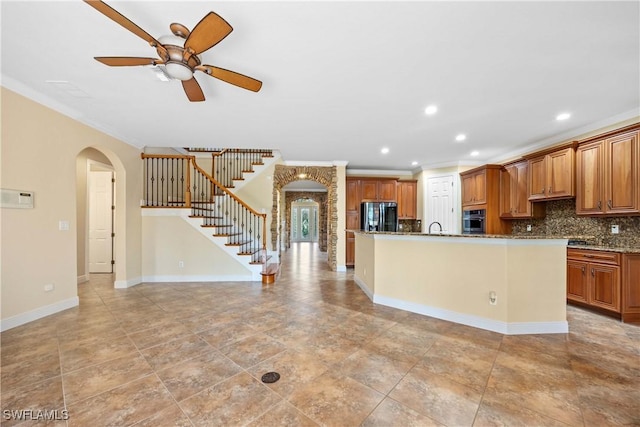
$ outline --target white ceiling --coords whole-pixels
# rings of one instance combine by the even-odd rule
[[[533,2],[313,1],[309,2],[241,1],[110,1],[106,2],[156,38],[169,33],[168,24],[178,21],[191,29],[207,13],[213,9],[234,27],[232,34],[202,55],[203,63],[227,68],[261,80],[264,88],[255,94],[199,73],[195,75],[208,99],[202,103],[189,103],[178,81],[160,82],[149,69],[138,67],[108,67],[94,60],[94,56],[156,56],[150,45],[81,1],[1,1],[2,33],[2,85],[139,147],[195,146],[199,147],[278,148],[286,161],[323,162],[348,161],[348,168],[410,170],[412,160],[424,167],[490,162],[537,146],[558,142],[596,128],[640,115],[640,2]],[[47,80],[68,82],[88,97],[76,97]],[[423,112],[428,104],[438,104],[438,114],[428,117]],[[566,110],[573,116],[561,123],[553,118]],[[460,143],[453,140],[458,133],[467,133],[467,141]],[[384,145],[391,150],[386,156],[379,152]],[[480,153],[476,158],[469,155],[474,149]]]

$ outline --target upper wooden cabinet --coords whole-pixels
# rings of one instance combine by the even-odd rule
[[[576,213],[580,215],[602,215],[635,214],[640,213],[640,152],[639,131],[633,131],[580,145],[577,150],[576,159],[577,188],[576,193]]]
[[[545,212],[545,205],[542,203],[533,203],[529,200],[528,187],[528,175],[529,161],[523,160],[518,162],[505,165],[504,169],[500,171],[500,217],[505,219],[526,218],[539,218],[544,216]]]
[[[545,154],[530,158],[528,166],[529,170],[528,176],[529,200],[544,200],[568,198],[575,196],[575,150],[572,146]]]
[[[398,181],[397,186],[398,219],[417,219],[417,181]]]
[[[361,191],[361,201],[397,202],[396,186],[397,179],[360,179]]]
[[[487,203],[486,186],[487,186],[486,169],[475,169],[471,171],[461,173],[462,187],[462,205],[463,207],[467,206],[482,205]]]

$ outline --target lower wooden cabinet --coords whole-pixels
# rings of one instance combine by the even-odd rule
[[[640,323],[640,253],[624,254],[622,260],[622,287],[621,300],[622,320],[625,322]]]
[[[597,308],[618,315],[624,322],[640,322],[640,254],[622,254],[617,252],[601,251],[585,249],[567,248],[567,300],[580,305]]]

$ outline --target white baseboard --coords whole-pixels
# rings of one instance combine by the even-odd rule
[[[132,278],[134,279],[120,280],[116,280],[114,283],[114,288],[119,289],[124,289],[132,287],[139,284],[143,281],[141,278]]]
[[[568,321],[546,322],[505,322],[457,312],[440,308],[404,301],[392,298],[374,295],[372,299],[374,303],[432,317],[465,325],[495,332],[507,335],[564,333],[568,332]],[[365,289],[362,290],[371,298]],[[360,288],[364,287],[359,284]]]
[[[343,265],[337,265],[336,270],[338,272],[346,272],[347,270],[347,269],[346,265],[342,264]]]
[[[374,295],[360,278],[354,274],[354,280],[355,282],[367,296],[371,301],[375,302],[374,297]]]
[[[84,283],[88,281],[89,281],[89,275],[84,274],[86,275],[77,276],[77,284]]]
[[[79,299],[78,296],[45,306],[17,315],[4,319],[0,320],[0,333],[13,328],[39,319],[79,305]]]
[[[241,281],[245,282],[250,281],[257,281],[250,273],[246,275],[209,276],[211,275],[202,276],[190,276],[169,275],[145,276],[142,282],[149,283],[185,282],[218,282]],[[261,276],[258,275],[258,280],[261,280]]]

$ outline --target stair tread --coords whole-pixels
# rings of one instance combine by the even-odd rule
[[[252,243],[252,241],[248,240],[247,241],[235,242],[230,242],[225,244],[225,246],[241,246]]]
[[[259,265],[263,264],[262,262],[258,261],[252,261],[251,260],[250,265]],[[273,256],[269,255],[266,257],[266,261],[269,261],[272,257]]]

